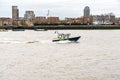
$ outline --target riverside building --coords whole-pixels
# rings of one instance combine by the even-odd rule
[[[45,16],[37,16],[36,18],[35,16],[34,23],[37,24],[46,24],[47,22],[47,20]]]
[[[59,24],[60,22],[59,17],[47,17],[47,23],[50,24]]]
[[[33,21],[35,18],[35,16],[34,11],[26,11],[24,15],[24,19],[29,21]]]

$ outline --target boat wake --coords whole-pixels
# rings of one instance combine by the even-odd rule
[[[0,40],[0,44],[20,44],[33,43],[38,43],[40,41],[30,41],[18,40]]]
[[[44,44],[45,43],[54,43],[50,40],[41,40],[40,43]]]
[[[61,44],[70,43],[76,43],[78,42],[73,42],[68,40],[62,41],[53,42],[50,40],[0,40],[0,44],[31,44],[35,43],[44,44],[52,44],[57,43]]]
[[[50,40],[38,40],[34,41],[27,41],[27,43],[42,43],[40,44],[52,43],[52,41]]]
[[[41,44],[52,43],[52,41],[50,40],[0,40],[0,44],[27,44],[40,43]]]
[[[3,40],[5,41],[0,41],[0,44],[13,44],[16,43],[14,44],[20,43],[24,43],[24,42],[16,40]]]
[[[24,40],[16,39],[18,40],[12,39],[1,39],[0,42],[0,44],[31,44],[35,43],[39,44],[37,43],[42,44],[52,44],[57,43],[61,44],[64,43],[62,44],[67,43],[75,43],[77,42],[73,42],[68,40],[63,41],[65,40],[61,41],[53,42],[50,40]]]
[[[29,42],[24,42],[27,43],[39,43],[39,41],[27,41]]]

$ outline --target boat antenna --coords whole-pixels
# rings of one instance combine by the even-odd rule
[[[48,9],[47,16],[48,18],[49,15],[49,11]]]
[[[59,32],[57,31],[54,32],[57,33],[59,36]]]

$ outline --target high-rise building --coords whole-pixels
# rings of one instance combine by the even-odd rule
[[[90,9],[87,5],[84,9],[84,16],[86,17],[90,16]]]
[[[26,11],[24,15],[24,19],[27,20],[31,21],[35,19],[35,16],[34,11]]]
[[[12,19],[15,20],[19,19],[19,8],[18,10],[17,6],[12,6]]]

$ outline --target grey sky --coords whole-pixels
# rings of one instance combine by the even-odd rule
[[[23,17],[26,10],[33,10],[35,12],[36,16],[46,16],[48,9],[50,12],[49,16],[59,16],[60,18],[71,17],[79,17],[83,16],[83,10],[85,6],[89,6],[91,11],[92,16],[93,15],[102,14],[113,12],[117,17],[120,17],[120,0],[41,0],[43,1],[39,0],[0,0],[0,10],[1,14],[0,12],[0,17],[11,17],[12,13],[11,6],[13,5],[17,5],[19,9],[20,15],[22,17]]]

